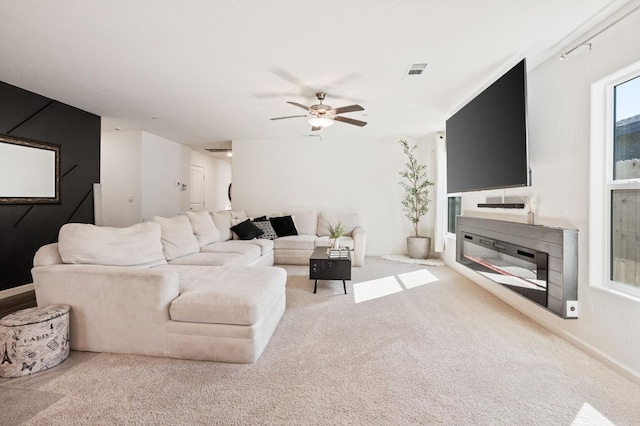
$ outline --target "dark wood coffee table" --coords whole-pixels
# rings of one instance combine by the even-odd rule
[[[345,280],[351,280],[351,264],[350,253],[348,252],[347,257],[336,258],[330,257],[327,253],[328,247],[316,247],[310,258],[310,267],[309,278],[315,280],[314,289],[314,294],[316,293],[318,280],[342,280],[345,295],[347,293]]]

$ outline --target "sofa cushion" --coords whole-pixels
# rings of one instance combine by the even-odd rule
[[[220,232],[216,227],[210,214],[206,211],[188,211],[186,214],[190,221],[194,234],[198,241],[201,247],[216,241],[220,241]]]
[[[300,250],[313,250],[315,247],[315,242],[318,237],[314,235],[297,235],[295,236],[288,236],[279,238],[274,241],[274,249],[279,250],[277,249]]]
[[[159,224],[154,222],[144,222],[123,228],[103,227],[89,224],[71,223],[63,225],[60,230],[58,248],[63,263],[104,265],[111,266],[126,266],[149,267],[166,263],[161,242],[161,228]]]
[[[235,243],[250,244],[259,247],[263,256],[273,251],[274,245],[274,241],[267,239],[263,239],[257,238],[259,239],[245,240],[234,240]]]
[[[298,234],[304,234],[317,235],[318,215],[316,211],[301,211],[299,212],[291,212],[291,215],[295,224]]]
[[[33,264],[34,267],[51,265],[64,263],[62,260],[58,246],[58,243],[50,243],[39,248],[34,255]]]
[[[264,232],[252,222],[248,219],[247,219],[229,228],[238,236],[239,240],[250,240],[258,237],[264,234]]]
[[[244,211],[242,210],[229,210],[228,212],[232,221],[236,221],[236,223],[238,223],[248,219],[248,217]]]
[[[224,211],[212,212],[210,213],[216,227],[220,232],[220,241],[226,241],[232,239],[232,232],[230,229],[232,225],[231,222],[231,217],[229,211],[223,210]]]
[[[168,262],[171,265],[189,265],[212,266],[230,266],[235,265],[240,266],[244,266],[250,263],[247,256],[237,253],[211,252],[200,252],[174,259]]]
[[[264,317],[269,315],[269,311],[285,294],[286,273],[283,269],[275,267],[241,267],[225,266],[213,268],[207,267],[170,266],[162,268],[170,268],[178,272],[180,279],[180,295],[170,305],[170,316],[172,320],[202,323],[246,325],[254,324]]]
[[[298,232],[296,228],[292,217],[288,215],[289,216],[273,217],[269,219],[278,237],[281,237],[294,235],[298,235]]]
[[[158,216],[153,216],[151,220],[160,224],[161,230],[161,238],[165,259],[170,260],[198,252],[200,248],[198,241],[194,235],[189,218],[185,215],[179,215],[169,218]]]
[[[261,239],[275,240],[278,237],[270,221],[265,219],[265,220],[253,220],[254,225],[258,227],[264,233],[257,238]]]
[[[345,229],[344,235],[350,236],[355,228],[360,225],[360,222],[358,214],[331,214],[324,212],[320,212],[318,220],[318,225],[317,236],[329,236],[330,234],[328,228],[329,225],[336,226],[339,220]]]
[[[262,250],[260,246],[256,244],[249,244],[239,240],[228,240],[230,241],[218,242],[210,244],[201,248],[201,252],[208,253],[236,253],[245,256],[248,264],[259,258],[261,256]]]

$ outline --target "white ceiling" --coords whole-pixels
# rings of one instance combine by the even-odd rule
[[[304,118],[274,121],[268,118],[305,113],[285,101],[312,105],[315,91],[327,91],[327,104],[337,107],[358,102],[366,111],[344,115],[369,122],[364,128],[339,123],[322,131],[323,137],[355,138],[420,137],[443,129],[446,118],[472,96],[525,56],[530,69],[552,55],[558,55],[589,28],[627,4],[628,0],[357,0],[342,1],[258,0],[120,0],[98,1],[74,0],[0,0],[0,80],[102,116],[103,129],[142,130],[197,148],[214,147],[231,140],[298,138],[311,132]],[[402,79],[410,64],[416,62],[429,62],[423,76],[412,80]]]

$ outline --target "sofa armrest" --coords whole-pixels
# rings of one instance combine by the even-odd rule
[[[364,228],[360,226],[356,226],[352,232],[352,237],[354,242],[354,246],[352,262],[353,266],[359,267],[364,265],[364,261],[366,248],[366,232]]]
[[[158,269],[90,265],[73,265],[62,264],[56,265],[33,267],[32,272],[38,305],[67,304],[71,306],[69,338],[71,349],[100,352],[110,352],[166,356],[167,350],[166,323],[169,318],[169,308],[171,303],[179,294],[179,280],[177,272]]]

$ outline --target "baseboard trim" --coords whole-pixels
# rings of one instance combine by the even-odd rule
[[[496,288],[495,283],[488,280],[486,283],[481,281],[483,278],[470,269],[456,264],[445,262],[447,266],[469,279],[473,282],[509,305],[532,320],[539,324],[553,333],[563,338],[573,345],[579,348],[633,382],[640,385],[640,373],[617,360],[606,353],[586,342],[580,338],[555,325],[537,313],[533,311],[526,306],[520,304],[521,301],[519,296],[510,294],[501,294],[500,290],[510,292],[500,287]],[[530,303],[523,299],[523,302]]]
[[[31,291],[34,291],[34,283],[29,283],[31,284],[27,284],[20,286],[4,290],[0,290],[0,299],[4,299],[10,297],[21,294]]]
[[[538,322],[546,328],[564,338],[575,346],[576,346],[602,362],[638,385],[640,385],[640,372],[638,372],[621,363],[606,353],[601,351],[579,338],[550,324]]]

